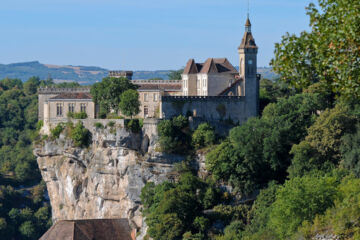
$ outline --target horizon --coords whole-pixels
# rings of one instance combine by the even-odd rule
[[[66,0],[55,0],[50,3],[44,0],[35,0],[30,3],[24,0],[6,1],[0,11],[0,27],[5,37],[0,48],[1,55],[0,64],[8,64],[37,61],[43,64],[48,64],[66,66],[91,66],[114,70],[150,71],[171,69],[175,70],[184,67],[189,58],[193,58],[199,63],[210,57],[226,57],[234,66],[238,66],[238,58],[237,49],[242,39],[247,12],[247,0],[238,1],[230,0],[221,2],[200,0],[196,2],[187,0],[168,2],[164,0],[155,0],[149,5],[143,0],[135,2],[128,0],[118,2],[114,0],[78,0],[74,1]],[[269,62],[273,56],[274,44],[281,41],[281,36],[288,32],[298,34],[302,31],[309,29],[305,8],[311,1],[293,1],[277,0],[269,2],[264,0],[250,2],[250,17],[252,24],[253,35],[259,48],[258,67],[269,67]]]

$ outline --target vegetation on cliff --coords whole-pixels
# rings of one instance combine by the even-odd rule
[[[47,229],[51,224],[51,216],[49,203],[45,198],[46,189],[45,184],[41,182],[41,176],[37,166],[36,159],[32,152],[31,143],[38,137],[37,128],[38,115],[37,96],[36,92],[38,87],[52,84],[50,80],[42,81],[34,77],[23,83],[17,79],[6,79],[0,80],[0,235],[2,239],[38,239]]]
[[[176,209],[183,209],[189,204],[186,200],[185,191],[176,195],[177,202],[172,201],[169,194],[171,189],[182,189],[184,182],[166,183],[156,186],[148,186],[144,190],[143,199],[150,237],[161,240],[163,235],[170,234],[167,239],[206,239],[229,240],[250,240],[265,239],[272,240],[329,238],[335,236],[339,239],[358,239],[360,235],[359,227],[360,217],[359,199],[360,147],[359,54],[360,44],[359,40],[360,6],[358,1],[346,0],[319,0],[318,8],[311,3],[308,8],[310,18],[311,32],[304,32],[299,36],[286,34],[281,43],[276,45],[275,57],[271,64],[280,76],[279,82],[262,81],[260,93],[262,113],[260,117],[251,119],[243,125],[232,129],[228,137],[217,145],[208,149],[206,160],[206,167],[210,173],[207,179],[188,181],[191,191],[198,193],[190,203],[200,203],[190,207],[197,210],[192,212],[184,210],[180,213]],[[201,205],[202,194],[207,188],[195,181],[213,182],[218,195],[214,204],[206,207]],[[242,209],[236,214],[222,219],[218,214],[215,222],[212,216],[219,208],[220,204],[223,214],[228,209]],[[168,146],[175,143],[177,134],[164,139]],[[181,213],[189,214],[190,218],[181,218]],[[162,202],[151,201],[155,195]],[[205,135],[197,134],[203,143]],[[145,194],[150,188],[154,195]],[[224,186],[233,190],[225,197],[228,192]],[[170,121],[165,124],[172,129]],[[162,206],[172,206],[166,209]]]

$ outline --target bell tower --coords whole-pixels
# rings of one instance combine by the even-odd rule
[[[239,75],[243,82],[244,88],[245,89],[244,93],[246,101],[246,112],[247,118],[257,116],[259,113],[259,80],[257,77],[257,58],[258,48],[253,37],[251,30],[251,23],[248,15],[245,25],[245,33],[243,37],[242,41],[238,49],[239,56],[240,60],[239,65]]]

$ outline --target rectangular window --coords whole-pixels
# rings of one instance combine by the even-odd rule
[[[148,107],[146,106],[144,106],[144,117],[146,118],[148,115]]]
[[[157,102],[158,100],[158,94],[156,93],[155,92],[153,96],[154,102]]]
[[[74,113],[75,108],[75,104],[73,103],[69,103],[68,106],[68,112]]]
[[[80,111],[82,112],[86,112],[86,104],[85,103],[81,103],[80,106]]]
[[[62,115],[62,105],[63,104],[59,103],[57,105],[57,117],[61,117]]]
[[[144,102],[147,102],[148,100],[148,96],[146,92],[144,95]]]

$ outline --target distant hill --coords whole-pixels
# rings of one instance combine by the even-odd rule
[[[110,70],[98,67],[78,66],[70,66],[72,65],[63,66],[47,64],[43,64],[37,61],[28,62],[9,64],[0,64],[0,79],[7,78],[17,78],[25,81],[33,76],[37,76],[42,79],[53,78],[57,82],[76,81],[83,85],[93,84],[97,81],[101,81],[101,79],[107,76],[109,71]],[[157,71],[134,71],[133,79],[141,79],[160,78],[167,79],[169,74],[171,70],[161,70]],[[271,68],[259,68],[257,72],[261,73],[264,78],[273,79],[277,76],[271,71]]]

